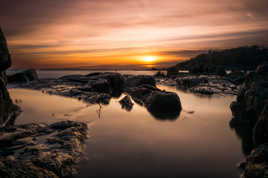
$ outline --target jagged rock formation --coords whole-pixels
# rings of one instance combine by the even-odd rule
[[[10,54],[8,49],[6,40],[4,35],[0,27],[0,71],[4,71],[10,67],[11,65],[11,63]]]
[[[261,113],[264,109],[265,103],[268,98],[268,64],[263,64],[265,65],[260,65],[256,70],[256,71],[250,73],[246,76],[245,81],[240,90],[237,96],[237,100],[230,105],[235,121],[247,122],[254,126],[259,118]]]
[[[34,123],[25,125],[14,125],[14,121],[19,113],[19,108],[13,104],[6,87],[7,81],[5,71],[11,64],[10,56],[4,36],[0,29],[0,148],[0,177],[27,177],[31,178],[42,177],[69,177],[76,173],[75,165],[79,159],[83,150],[83,146],[87,135],[87,125],[79,122],[66,121],[55,123],[50,125]],[[14,81],[25,82],[37,79],[37,73],[31,69],[20,74],[13,76]]]
[[[40,177],[51,177],[55,178],[62,177],[69,177],[77,173],[77,169],[74,165],[78,162],[83,151],[84,142],[87,136],[87,125],[83,123],[70,121],[63,121],[49,125],[43,124],[31,124],[6,127],[0,134],[0,144],[1,148],[0,153],[0,175],[4,177],[27,177],[31,178]]]
[[[7,83],[7,81],[5,71],[9,66],[10,68],[11,62],[10,55],[8,50],[6,40],[3,33],[0,27],[0,128],[3,127],[13,121],[16,116],[17,116],[19,108],[13,104],[11,100],[8,92],[6,87]]]
[[[246,76],[245,81],[237,97],[237,100],[230,105],[234,117],[231,122],[234,127],[239,127],[242,125],[246,125],[251,127],[253,136],[252,140],[254,144],[254,148],[248,156],[246,161],[243,165],[243,169],[242,176],[245,178],[262,178],[268,176],[268,163],[268,124],[268,64],[259,65],[256,71],[250,73]]]

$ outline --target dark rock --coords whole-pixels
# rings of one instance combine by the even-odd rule
[[[87,76],[81,75],[69,75],[61,77],[60,76],[59,80],[64,82],[68,82],[70,83],[72,82],[76,83],[87,84],[89,80]]]
[[[128,111],[131,111],[133,107],[134,104],[133,103],[131,100],[131,98],[129,96],[125,96],[124,98],[119,101],[119,103],[120,103],[122,108]]]
[[[154,75],[154,77],[159,78],[165,78],[166,76],[163,72],[159,71]]]
[[[240,71],[234,71],[236,72],[232,72],[226,76],[231,82],[237,85],[240,85],[244,82],[245,78],[245,73]]]
[[[204,77],[200,76],[188,76],[186,77],[181,77],[176,79],[177,85],[180,88],[186,89],[191,88],[197,86],[201,84],[208,83],[208,81],[207,77],[203,76]]]
[[[216,75],[195,75],[189,74],[187,75],[183,75],[179,76],[178,74],[176,78],[175,78],[177,86],[177,88],[194,93],[198,95],[204,95],[221,94],[219,95],[225,94],[229,94],[233,95],[237,93],[237,87],[227,79],[223,77]]]
[[[96,80],[89,80],[87,85],[82,87],[83,88],[79,88],[80,90],[85,91],[95,92],[104,93],[109,93],[111,92],[111,88],[109,82],[105,79],[101,79],[103,78]]]
[[[259,117],[259,118],[254,127],[253,132],[253,140],[255,145],[259,145],[264,143],[268,143],[268,100],[267,100],[262,112]],[[268,155],[267,156],[268,158]]]
[[[60,122],[49,125],[43,124],[34,124],[20,125],[8,127],[2,130],[0,134],[0,143],[1,147],[0,154],[0,175],[8,177],[70,177],[77,173],[76,163],[79,161],[84,148],[84,142],[87,137],[87,125],[81,122],[65,121]]]
[[[146,106],[148,110],[151,114],[157,118],[164,119],[175,119],[179,116],[182,109],[180,99],[176,93],[167,92],[161,91],[153,91],[150,95],[146,100]]]
[[[135,102],[141,105],[145,105],[146,100],[150,95],[153,91],[160,91],[159,89],[153,86],[149,85],[142,85],[138,87],[127,88],[126,91],[132,98]]]
[[[84,101],[86,101],[92,104],[101,104],[108,105],[112,97],[111,95],[103,93],[94,93],[96,94],[92,94],[91,96],[85,98]]]
[[[261,70],[266,68],[266,64],[261,66],[260,65],[256,71],[257,72],[252,72],[247,75],[246,74],[245,80],[237,96],[237,100],[230,105],[235,120],[236,119],[246,120],[254,127],[260,115],[264,108],[265,104],[265,102],[268,98],[268,75],[266,75],[265,70]]]
[[[20,113],[19,111],[19,107],[13,104],[12,100],[10,98],[8,91],[6,87],[7,83],[7,79],[6,77],[5,70],[11,65],[11,61],[10,56],[7,45],[6,40],[0,28],[0,128],[5,127],[5,126],[13,123],[16,116]]]
[[[268,145],[267,147],[268,139],[268,77],[268,70],[267,72],[268,65],[266,64],[258,66],[255,72],[252,72],[247,75],[240,91],[237,97],[237,100],[231,104],[231,109],[234,117],[233,119],[237,124],[237,126],[242,125],[239,123],[244,123],[248,122],[248,127],[252,129],[253,136],[250,138],[254,144],[254,148],[251,152],[249,156],[247,157],[245,169],[243,170],[242,175],[245,178],[259,178],[268,177]]]
[[[131,75],[124,77],[126,78],[125,80],[125,84],[127,88],[133,87],[137,87],[141,85],[146,85],[144,84],[148,85],[155,86],[156,84],[154,77],[145,75],[136,75],[138,76],[132,75]]]
[[[33,81],[39,80],[38,75],[36,71],[37,70],[32,69],[28,69],[30,70],[26,70],[12,75],[8,76],[8,83],[27,83]]]
[[[179,70],[176,66],[172,67],[171,67],[167,69],[167,77],[177,76],[176,75],[178,74]]]
[[[146,107],[147,109],[155,118],[160,119],[177,119],[180,114],[181,110],[181,105],[180,100],[176,93],[162,91],[152,85],[148,84],[144,84],[137,87],[126,88],[126,93],[130,95],[135,102],[141,105]]]
[[[219,67],[215,68],[215,74],[221,76],[225,76],[226,75],[226,71],[224,67]]]
[[[110,88],[111,94],[114,97],[119,97],[123,91],[125,81],[122,75],[118,73],[106,72],[108,73],[95,73],[87,75],[88,78],[89,76],[89,80],[96,80],[103,79],[107,80]]]
[[[263,144],[252,150],[251,154],[247,157],[241,177],[246,178],[266,178],[268,175],[268,168],[267,170],[268,164],[267,165],[268,157],[268,146],[267,144]]]
[[[268,63],[264,63],[264,64],[258,66],[256,70],[256,73],[260,75],[268,74]]]
[[[10,54],[8,49],[6,40],[4,35],[0,27],[0,71],[4,71],[10,67],[11,65],[11,59]]]

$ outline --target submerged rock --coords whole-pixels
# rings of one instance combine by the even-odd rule
[[[8,83],[27,83],[33,81],[39,80],[38,75],[36,71],[37,70],[31,69],[29,69],[12,75],[10,75],[6,78],[8,78]]]
[[[25,177],[23,176],[32,177],[69,177],[76,173],[77,170],[75,165],[80,159],[83,149],[84,142],[87,136],[87,125],[81,122],[65,121],[60,122],[49,125],[43,124],[31,124],[8,127],[0,132],[0,143],[1,147],[0,154],[0,174],[9,177]]]
[[[133,107],[134,103],[132,102],[130,97],[129,96],[125,96],[124,98],[119,101],[120,104],[122,108],[128,111],[131,111]]]

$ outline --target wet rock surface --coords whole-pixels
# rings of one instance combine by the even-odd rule
[[[50,125],[42,124],[31,124],[7,127],[1,130],[0,135],[0,143],[1,147],[0,154],[0,174],[5,177],[19,177],[23,176],[32,177],[69,177],[76,173],[77,169],[74,167],[79,160],[84,148],[84,142],[87,137],[87,125],[83,123],[70,121],[62,121]]]
[[[246,160],[243,164],[242,177],[247,178],[259,178],[268,177],[268,145],[267,147],[268,139],[268,88],[268,75],[267,64],[264,64],[257,67],[256,71],[252,72],[247,75],[243,84],[237,96],[237,100],[230,105],[232,112],[234,117],[231,122],[235,123],[236,127],[249,127],[252,133],[251,139],[253,144],[253,148]]]

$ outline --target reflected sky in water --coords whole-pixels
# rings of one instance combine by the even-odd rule
[[[87,142],[86,152],[83,159],[79,165],[80,169],[80,174],[76,177],[170,177],[195,178],[199,177],[214,178],[238,178],[239,173],[236,167],[237,163],[243,160],[243,154],[241,150],[241,141],[234,131],[230,129],[229,122],[232,116],[228,105],[236,98],[232,96],[218,97],[199,97],[192,94],[179,91],[172,87],[158,86],[159,88],[179,93],[183,109],[177,120],[162,120],[156,119],[142,106],[135,104],[130,113],[120,107],[119,101],[124,95],[119,98],[111,100],[110,104],[106,106],[94,105],[89,105],[74,99],[44,94],[42,92],[22,89],[9,89],[13,100],[17,99],[17,104],[21,106],[24,112],[17,120],[16,124],[28,123],[34,121],[51,123],[56,121],[68,119],[86,122],[91,126],[89,132],[90,138]]]

